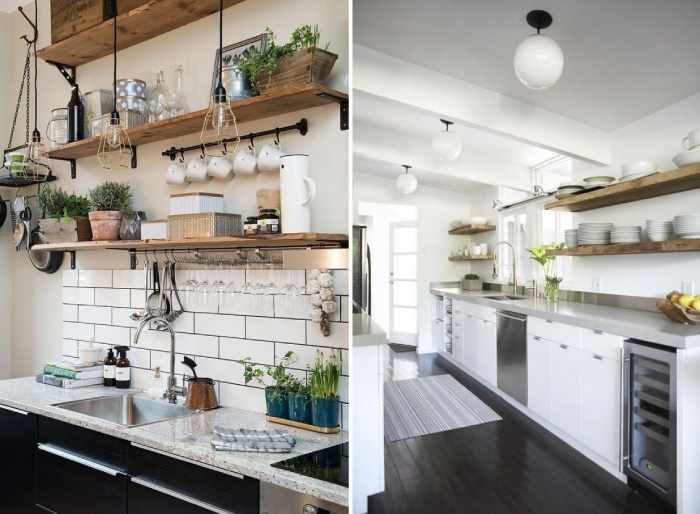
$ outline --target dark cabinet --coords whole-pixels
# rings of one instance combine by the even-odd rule
[[[201,514],[222,513],[229,512],[193,498],[146,481],[142,482],[138,479],[133,479],[129,485],[129,505],[128,514],[152,514],[161,512],[171,514]]]
[[[32,414],[0,405],[0,456],[2,456],[2,466],[0,466],[0,495],[2,506],[0,510],[17,514],[34,513],[33,488],[33,460],[36,437],[36,417]]]

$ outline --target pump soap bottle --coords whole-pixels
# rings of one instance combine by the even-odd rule
[[[108,354],[104,362],[103,374],[104,380],[104,386],[111,387],[115,387],[116,369],[116,359],[114,354],[113,349],[109,349]]]
[[[131,366],[126,354],[129,350],[129,347],[123,346],[119,346],[115,348],[119,355],[116,363],[115,380],[117,388],[126,389],[130,388],[131,384]]]

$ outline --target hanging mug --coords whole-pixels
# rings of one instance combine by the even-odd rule
[[[171,163],[168,167],[166,171],[166,182],[171,185],[183,185],[188,183],[188,177],[187,168],[183,161],[176,161]]]
[[[225,179],[229,177],[231,173],[232,169],[232,164],[226,157],[222,156],[214,156],[210,158],[207,168],[209,176],[214,178]]]
[[[299,233],[311,231],[310,214],[310,204],[316,196],[317,190],[315,182],[309,176],[308,155],[301,154],[283,155],[280,166],[280,186],[282,221],[282,233]]]
[[[276,140],[274,143],[264,145],[258,155],[257,163],[259,172],[277,172],[280,168],[280,159],[282,155],[281,149],[279,144]]]
[[[188,163],[187,168],[187,177],[191,182],[204,181],[207,179],[207,163],[204,157],[201,155],[194,158]]]
[[[239,150],[234,159],[233,168],[234,173],[238,175],[251,175],[256,173],[257,162],[253,147],[249,146],[250,147]]]

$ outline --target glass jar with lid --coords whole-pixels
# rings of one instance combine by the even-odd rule
[[[258,219],[259,232],[265,234],[280,234],[280,217],[276,209],[261,209]]]
[[[247,217],[243,226],[243,233],[245,236],[256,235],[258,234],[258,217],[254,216]]]
[[[57,108],[51,110],[51,116],[45,132],[51,148],[55,148],[65,144],[68,142],[68,108]]]

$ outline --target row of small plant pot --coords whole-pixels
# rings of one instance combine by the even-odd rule
[[[68,193],[62,189],[45,186],[39,192],[39,202],[42,213],[41,227],[47,236],[61,232],[68,235],[64,237],[55,236],[54,240],[50,237],[51,242],[60,242],[56,239],[82,241],[86,240],[109,241],[120,239],[120,230],[124,213],[130,212],[131,204],[133,195],[129,184],[108,181],[90,190],[87,195]]]
[[[249,357],[240,361],[245,365],[244,376],[246,384],[253,382],[266,386],[265,393],[268,416],[290,420],[325,428],[334,428],[340,425],[338,389],[341,372],[341,363],[336,351],[326,355],[322,352],[318,352],[313,367],[309,369],[308,379],[302,381],[287,369],[298,361],[296,353],[289,351],[275,367],[254,365]],[[267,385],[266,377],[272,380],[275,385]]]

